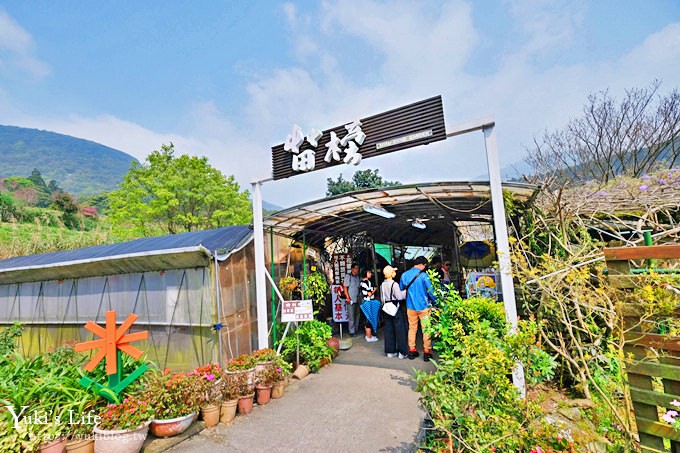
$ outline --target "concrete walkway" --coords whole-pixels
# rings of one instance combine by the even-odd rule
[[[352,349],[342,352],[332,365],[325,367],[317,374],[310,375],[301,381],[295,381],[287,387],[284,397],[261,407],[256,406],[251,414],[237,417],[231,424],[208,429],[175,446],[171,451],[180,452],[332,452],[405,452],[416,451],[414,444],[424,412],[418,402],[419,395],[413,389],[414,385],[412,368],[433,369],[433,365],[423,362],[422,357],[412,361],[384,357],[382,342],[366,343],[363,337],[355,337]]]

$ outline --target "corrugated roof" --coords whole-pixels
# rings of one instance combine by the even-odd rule
[[[303,204],[278,212],[264,219],[265,228],[270,227],[279,234],[301,240],[303,231],[308,244],[322,246],[328,237],[345,237],[361,233],[369,233],[375,242],[411,245],[426,245],[447,244],[452,241],[452,230],[456,222],[466,221],[493,222],[489,183],[484,181],[474,182],[439,182],[416,184],[377,189],[369,189],[347,193]],[[503,190],[510,192],[517,202],[530,202],[538,191],[538,185],[518,183],[502,183]],[[366,204],[378,205],[395,214],[395,218],[384,218],[362,210]],[[424,230],[410,226],[416,218],[428,225]]]
[[[252,237],[252,230],[250,226],[229,226],[211,230],[183,233],[158,237],[144,238],[118,244],[104,245],[51,253],[18,257],[0,261],[0,283],[48,280],[128,273],[202,266],[210,262],[211,252],[221,257],[245,245]]]

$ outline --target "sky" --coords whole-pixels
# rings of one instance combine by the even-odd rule
[[[581,112],[589,94],[606,90],[619,99],[627,89],[647,87],[656,79],[662,80],[661,94],[677,88],[680,81],[680,2],[676,0],[559,0],[343,1],[235,1],[97,2],[85,1],[51,2],[29,0],[0,3],[0,124],[44,129],[91,140],[122,150],[142,161],[150,152],[172,141],[178,154],[207,156],[210,163],[250,191],[252,181],[271,175],[271,147],[283,142],[294,126],[324,130],[436,95],[442,95],[447,128],[493,114],[501,163],[504,167],[523,160],[535,137],[562,128]],[[263,199],[284,208],[325,196],[326,178],[349,177],[357,170],[378,168],[384,178],[405,183],[472,180],[487,173],[483,135],[480,131],[424,146],[365,160],[357,167],[344,165],[263,184]]]

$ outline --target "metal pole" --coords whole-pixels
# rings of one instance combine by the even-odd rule
[[[275,345],[277,340],[277,312],[276,308],[277,306],[275,297],[276,295],[275,290],[276,284],[272,283],[271,298],[271,305],[272,327],[272,345]],[[271,274],[272,280],[275,272],[274,253],[273,227],[270,227],[270,232],[271,270]]]
[[[262,200],[261,189],[262,181],[253,181],[252,186],[253,226],[254,230],[254,246],[256,282],[257,318],[258,340],[258,349],[268,348],[267,310],[266,297],[266,288],[264,254],[264,236],[262,210]]]
[[[304,301],[305,297],[306,281],[307,274],[306,253],[307,247],[306,240],[306,236],[303,230],[303,273],[302,280],[303,284],[301,285],[302,287],[302,298]]]
[[[220,285],[219,278],[219,263],[217,257],[217,250],[214,253],[214,262],[215,284],[216,306],[218,314],[217,317],[217,323],[221,325],[222,313],[221,296],[219,286]],[[223,342],[222,338],[221,329],[217,329],[218,341],[218,363],[223,366],[226,365],[222,362],[223,346]]]
[[[510,256],[510,251],[502,190],[499,158],[494,125],[492,124],[483,129],[489,174],[492,206],[498,256],[503,298],[507,321],[512,325],[512,332],[516,330],[518,323]],[[513,372],[513,382],[520,392],[523,399],[526,394],[523,365],[519,361]]]

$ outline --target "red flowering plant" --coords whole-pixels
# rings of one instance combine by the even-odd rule
[[[190,378],[191,387],[190,392],[196,396],[196,400],[199,405],[203,407],[219,404],[222,398],[221,386],[223,385],[223,371],[219,364],[208,364],[210,365],[200,366],[186,375]]]
[[[255,360],[252,355],[243,354],[243,355],[233,358],[228,362],[227,367],[228,371],[243,371],[252,369],[255,365]]]
[[[276,359],[277,355],[273,349],[267,348],[263,348],[265,349],[260,349],[253,352],[252,356],[255,362],[255,363],[270,362]]]
[[[104,430],[135,430],[154,418],[154,411],[153,407],[147,399],[128,396],[119,404],[110,404],[104,407],[100,413],[100,422],[98,428]]]
[[[155,411],[155,419],[160,420],[172,419],[188,415],[198,410],[200,396],[198,392],[197,386],[193,381],[192,377],[184,373],[171,373],[166,369],[164,373],[154,375],[149,381],[143,394],[146,399],[152,404]]]

